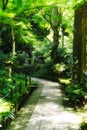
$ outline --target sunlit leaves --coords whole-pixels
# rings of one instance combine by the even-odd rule
[[[61,63],[62,64],[57,63],[59,64],[55,64],[54,69],[54,71],[58,72],[56,73],[64,71],[66,67],[65,64]]]
[[[10,102],[6,102],[4,99],[0,99],[0,115],[3,111],[4,112],[10,111],[10,108],[12,104]]]
[[[25,25],[22,21],[18,22],[14,25],[19,26],[24,29],[27,29],[26,23]]]
[[[6,18],[14,18],[15,14],[13,13],[11,13],[0,11],[0,22],[1,20],[1,19]]]

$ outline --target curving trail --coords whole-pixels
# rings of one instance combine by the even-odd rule
[[[80,122],[81,124],[81,119],[78,115],[74,114],[73,113],[73,112],[68,110],[68,111],[64,109],[63,105],[62,104],[62,97],[63,99],[61,91],[59,87],[60,87],[60,84],[53,82],[39,79],[35,79],[38,81],[44,85],[42,86],[44,86],[38,101],[32,116],[31,119],[30,119],[26,130],[78,130],[79,128]]]
[[[28,111],[29,112],[27,109],[27,117],[25,117],[23,118],[22,114],[20,117],[21,120],[18,120],[17,117],[14,124],[14,128],[10,128],[13,130],[79,130],[80,126],[80,124],[82,121],[82,119],[80,115],[76,114],[69,108],[66,109],[62,104],[62,102],[63,98],[62,93],[60,89],[60,84],[58,84],[58,83],[45,80],[33,78],[33,80],[37,80],[38,81],[42,84],[43,84],[43,88],[40,95],[32,115],[30,119],[28,119]],[[19,128],[16,120],[20,121],[19,122],[22,126],[24,125],[25,127],[21,127],[21,129]],[[22,120],[25,119],[26,119],[27,118],[27,125],[25,121],[22,124]],[[22,112],[26,110],[24,108],[24,110]],[[28,106],[27,107],[28,109]]]

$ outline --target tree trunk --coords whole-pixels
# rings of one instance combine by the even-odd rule
[[[12,56],[13,58],[16,53],[15,48],[15,43],[14,30],[12,26]]]
[[[73,83],[80,83],[83,76],[85,70],[86,54],[86,8],[84,7],[81,8],[76,10],[75,13],[74,28],[74,37],[73,52]]]
[[[10,58],[12,58],[10,62],[12,63],[9,65],[9,78],[11,78],[12,74],[12,67],[13,61],[12,60],[14,57],[16,53],[15,50],[15,44],[14,31],[12,26],[12,57]]]
[[[53,36],[53,42],[51,54],[51,57],[55,63],[56,59],[57,51],[58,47],[59,41],[58,42],[59,36],[59,30],[58,30],[60,23],[59,15],[58,11],[58,7],[56,5],[54,8],[53,6],[52,13],[52,22]]]
[[[64,33],[62,31],[62,49],[64,46]]]
[[[2,9],[5,10],[7,6],[9,0],[2,0],[2,5],[3,5]]]

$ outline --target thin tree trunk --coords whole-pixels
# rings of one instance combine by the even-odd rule
[[[62,49],[64,46],[64,34],[62,32]]]
[[[13,26],[12,28],[12,58],[10,62],[11,62],[9,66],[9,78],[11,78],[12,72],[12,67],[13,61],[12,60],[14,57],[16,53],[15,50],[15,40]]]
[[[58,19],[59,13],[58,12],[58,8],[57,6],[53,7],[52,12],[52,22],[53,36],[53,42],[51,54],[51,57],[55,63],[57,51],[59,42],[58,40],[59,38],[59,33],[58,28],[60,23],[59,22],[60,20]]]
[[[15,49],[15,43],[14,30],[12,26],[12,54],[13,58],[16,52]]]

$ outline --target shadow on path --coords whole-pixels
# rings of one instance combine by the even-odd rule
[[[32,92],[32,95],[30,96],[29,97],[22,107],[18,113],[16,118],[12,121],[10,125],[6,130],[26,130],[27,125],[31,116],[33,112],[39,97],[43,87],[42,87],[41,83],[40,86]]]
[[[66,110],[62,104],[63,100],[63,96],[60,88],[60,84],[59,84],[55,82],[48,81],[40,79],[34,79],[33,77],[33,80],[37,80],[38,81],[42,84],[43,84],[43,87],[42,92],[40,87],[40,89],[38,93],[37,93],[39,98],[37,102],[36,107],[35,105],[35,103],[31,100],[31,102],[29,102],[27,101],[25,105],[21,110],[18,115],[18,116],[12,123],[8,130],[79,130],[80,124],[82,122],[82,118],[77,114],[76,114],[70,109]],[[36,91],[32,94],[33,100],[35,100]],[[32,108],[34,109],[33,113],[31,117],[30,119],[30,113],[32,113]],[[34,106],[35,106],[35,108],[35,110],[34,107],[31,106]],[[39,93],[41,92],[41,94]],[[28,100],[30,100],[29,98]]]

